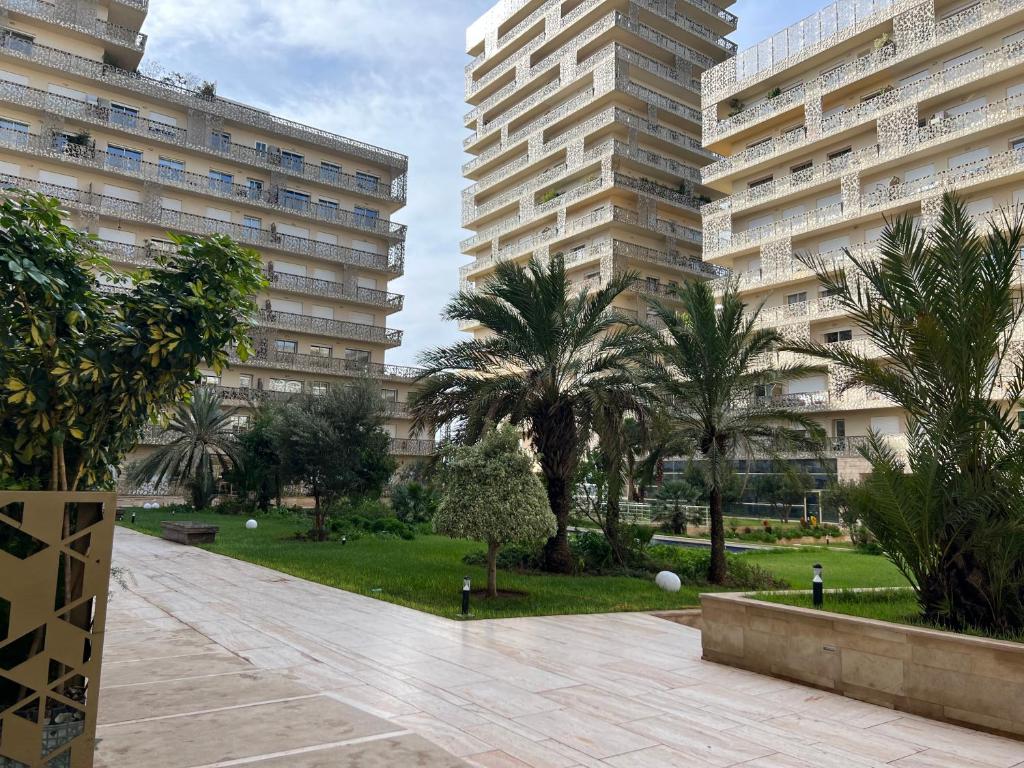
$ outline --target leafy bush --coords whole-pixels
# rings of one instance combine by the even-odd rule
[[[393,486],[391,493],[391,503],[392,509],[398,519],[408,523],[416,523],[431,522],[437,510],[439,502],[438,496],[432,487],[426,484],[415,481],[411,481]]]
[[[684,583],[698,586],[706,584],[711,558],[710,549],[676,547],[665,545],[656,545],[648,548],[647,552],[651,571],[667,570],[677,574]],[[788,583],[779,579],[760,566],[747,560],[741,555],[728,555],[728,578],[725,585],[731,588],[747,590],[768,590],[785,589],[789,587]]]

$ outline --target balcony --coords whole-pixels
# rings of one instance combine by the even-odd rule
[[[773,327],[795,323],[802,323],[845,316],[845,312],[834,297],[823,297],[815,299],[761,309],[755,324],[759,327]]]
[[[70,208],[80,212],[101,214],[195,235],[227,234],[242,243],[293,253],[298,253],[331,262],[345,264],[394,275],[401,275],[405,265],[401,249],[394,249],[388,256],[278,233],[273,225],[269,230],[245,226],[135,202],[0,173],[0,188],[29,190],[55,197]]]
[[[803,213],[733,234],[729,239],[716,241],[710,237],[705,250],[708,255],[720,256],[751,249],[770,241],[799,234],[837,223],[844,219],[844,208],[842,202],[812,209]]]
[[[696,36],[730,56],[735,54],[737,50],[737,45],[708,27],[686,16],[680,14],[662,0],[633,0],[638,5],[672,24],[681,30]],[[717,9],[713,11],[710,3],[705,3],[702,10],[728,23],[728,17],[732,17],[732,25],[735,26],[736,17],[721,9]]]
[[[56,71],[89,79],[140,97],[160,100],[178,104],[187,110],[192,109],[263,131],[272,136],[283,136],[335,151],[341,154],[364,159],[390,169],[397,174],[408,170],[408,158],[404,155],[276,116],[264,111],[220,97],[209,97],[197,91],[169,84],[163,81],[64,51],[34,43],[28,46],[20,39],[0,34],[0,55],[33,62]]]
[[[366,362],[344,358],[329,357],[307,354],[282,352],[272,349],[262,349],[263,344],[257,343],[257,352],[243,361],[233,352],[228,356],[233,367],[251,368],[324,374],[350,378],[362,377],[411,383],[416,381],[423,373],[422,369],[410,367]]]
[[[44,22],[70,28],[105,41],[128,49],[141,55],[145,49],[147,36],[139,32],[98,18],[88,21],[83,21],[75,16],[74,9],[66,9],[42,0],[0,0],[0,9],[17,12]]]
[[[206,387],[221,397],[223,401],[230,403],[253,406],[271,402],[282,403],[289,402],[297,398],[312,397],[322,394],[311,387],[297,393],[249,387],[232,387],[220,385]],[[385,399],[383,405],[385,413],[388,417],[408,419],[412,415],[408,403]]]
[[[265,272],[271,290],[285,291],[310,296],[321,296],[347,302],[359,303],[382,308],[390,312],[397,312],[403,310],[404,296],[381,290],[360,287],[348,284],[285,273],[268,268]]]
[[[296,331],[312,335],[355,340],[384,345],[388,347],[400,346],[403,335],[402,331],[374,325],[369,325],[280,311],[264,309],[258,312],[257,325],[265,327]]]
[[[404,438],[390,438],[390,454],[396,456],[411,456],[424,457],[433,455],[437,449],[437,444],[432,440]],[[167,445],[182,437],[182,433],[176,432],[154,424],[147,424],[140,435],[139,444],[148,446]],[[236,432],[244,431],[244,427],[239,427]]]
[[[705,144],[712,144],[745,127],[760,124],[787,111],[803,106],[806,96],[805,86],[801,84],[792,89],[745,108],[733,115],[715,122],[703,121],[703,136]]]

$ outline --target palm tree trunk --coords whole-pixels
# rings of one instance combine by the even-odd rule
[[[571,508],[570,491],[571,484],[563,477],[547,475],[547,491],[549,503],[557,521],[557,531],[554,537],[548,540],[544,551],[545,570],[556,573],[571,573],[573,569],[573,561],[568,540],[568,525]]]
[[[487,556],[487,598],[495,598],[498,596],[497,587],[497,571],[496,566],[497,556],[500,549],[500,545],[489,541]]]
[[[709,494],[709,504],[711,547],[711,559],[709,571],[709,580],[712,584],[721,585],[725,583],[727,572],[723,503],[721,489],[713,486]]]

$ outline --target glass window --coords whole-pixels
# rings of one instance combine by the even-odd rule
[[[322,381],[313,381],[310,385],[310,393],[316,396],[321,396],[325,395],[329,392],[330,386],[328,382]]]
[[[363,172],[357,172],[356,175],[357,185],[362,189],[375,192],[377,190],[380,183],[380,178],[375,175]]]
[[[202,384],[208,386],[218,386],[221,382],[221,378],[214,374],[203,374],[201,378]]]
[[[34,48],[34,37],[26,34],[6,29],[2,31],[3,47],[10,49],[23,54],[32,56]]]
[[[253,379],[252,375],[248,374],[241,374],[239,377],[239,388],[251,388],[253,383]]]
[[[357,220],[357,224],[360,226],[367,226],[371,227],[375,225],[377,220],[379,217],[379,211],[377,210],[360,206],[356,206],[354,210]]]
[[[275,343],[277,351],[281,352],[294,354],[298,352],[298,345],[297,341],[277,339]]]
[[[110,108],[110,122],[115,125],[131,129],[136,128],[140,110],[116,103],[111,103]]]
[[[370,352],[365,350],[351,349],[345,349],[345,359],[351,361],[362,363],[370,363]]]
[[[326,219],[332,220],[337,219],[339,205],[337,202],[321,198],[319,201],[319,211],[321,216]]]
[[[248,178],[248,195],[250,199],[259,200],[263,198],[264,181],[258,179]]]
[[[1011,149],[1015,150],[1019,150],[1024,149],[1024,137],[1015,139],[1010,142]]]
[[[798,293],[791,294],[786,297],[786,303],[789,305],[803,303],[807,301],[807,292],[800,292]]]
[[[233,187],[233,176],[232,174],[210,169],[209,176],[209,186],[212,191],[224,194],[231,194]]]
[[[336,164],[327,162],[321,162],[320,171],[320,179],[329,183],[337,183],[340,181],[342,173],[342,167]]]
[[[268,152],[268,146],[266,142],[260,141],[255,141],[255,150],[257,154],[266,159]]]
[[[143,156],[143,152],[113,145],[108,145],[107,152],[107,164],[111,167],[125,170],[136,171],[140,170]]]
[[[293,152],[282,150],[281,155],[281,163],[282,167],[295,171],[300,173],[304,171],[304,156]]]
[[[832,423],[833,431],[833,436],[837,438],[846,438],[846,427],[844,419],[834,419]]]
[[[332,358],[332,348],[328,346],[318,345],[312,345],[310,349],[310,354],[314,356],[326,358]]]
[[[824,337],[826,344],[833,344],[852,340],[852,330],[847,330],[849,329],[826,333]]]
[[[215,131],[211,133],[211,148],[215,151],[229,153],[231,149],[231,133],[220,131]]]
[[[281,392],[293,394],[300,394],[303,390],[303,381],[295,380],[276,379],[271,378],[269,382],[269,390],[275,392]]]
[[[381,395],[383,399],[387,402],[398,402],[398,389],[381,389]]]
[[[280,203],[283,207],[299,211],[307,211],[310,205],[311,197],[309,194],[299,192],[292,190],[286,189],[281,192],[280,199]]]
[[[167,180],[178,181],[182,179],[185,171],[185,162],[164,157],[160,157],[159,162],[159,178]]]
[[[7,142],[20,146],[27,145],[29,138],[29,125],[16,121],[4,118],[0,118],[0,136]]]
[[[245,216],[243,220],[243,226],[252,230],[262,230],[262,222],[259,217]]]
[[[228,417],[228,422],[232,430],[236,432],[242,431],[248,429],[250,424],[250,416],[247,414],[235,414]]]

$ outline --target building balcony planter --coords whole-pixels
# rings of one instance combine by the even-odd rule
[[[947,722],[1024,739],[1024,710],[1017,704],[1024,699],[1024,644],[996,640],[762,601],[751,594],[706,594],[701,596],[703,659],[807,685],[863,701]]]
[[[116,503],[114,493],[0,492],[0,670],[0,764],[41,768],[52,766],[92,768]]]

